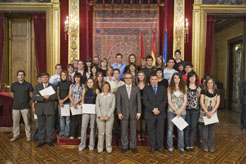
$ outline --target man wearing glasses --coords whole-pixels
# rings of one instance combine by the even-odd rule
[[[128,135],[128,125],[130,122],[130,148],[133,153],[137,153],[136,146],[136,142],[137,136],[136,132],[137,126],[137,120],[139,120],[141,116],[141,102],[140,91],[138,87],[132,85],[132,80],[133,78],[131,73],[125,73],[124,75],[125,85],[119,87],[117,95],[117,111],[119,120],[121,120],[121,136],[122,148],[121,152],[124,153],[128,150],[128,142],[129,144]]]

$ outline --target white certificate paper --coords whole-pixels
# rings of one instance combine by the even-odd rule
[[[95,104],[83,104],[82,111],[83,115],[84,113],[89,114],[96,114],[95,108]]]
[[[188,126],[188,123],[180,116],[181,117],[175,116],[177,117],[174,117],[171,121],[175,124],[177,128],[179,128],[180,131],[184,131],[182,130]]]
[[[203,117],[204,124],[207,125],[217,123],[219,122],[217,114],[217,112],[215,113],[210,117],[212,118],[209,118],[206,116]]]
[[[81,109],[81,105],[77,105],[77,109],[74,109],[73,105],[70,109],[71,109],[72,116],[73,115],[81,115],[82,113]]]
[[[70,109],[69,104],[65,104],[64,107],[61,107],[61,116],[70,116]]]
[[[50,96],[56,93],[53,88],[54,87],[50,86],[46,88],[40,91],[39,91],[41,95],[42,96],[49,95]]]
[[[38,119],[36,114],[34,114],[34,119]]]

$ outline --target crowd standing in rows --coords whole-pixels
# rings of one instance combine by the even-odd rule
[[[121,152],[124,153],[130,148],[133,153],[137,152],[136,146],[138,140],[144,140],[148,138],[151,155],[156,151],[164,153],[164,138],[166,138],[168,152],[173,153],[174,151],[173,138],[175,127],[172,121],[175,116],[182,117],[189,125],[182,131],[177,128],[178,142],[177,146],[180,153],[184,153],[185,150],[194,152],[194,145],[196,136],[203,145],[203,151],[215,152],[214,135],[214,130],[215,124],[208,125],[204,125],[202,117],[206,116],[210,119],[214,113],[216,113],[220,103],[220,94],[212,77],[208,76],[204,77],[201,84],[200,79],[194,71],[192,63],[186,63],[181,60],[181,53],[178,49],[175,53],[175,58],[170,58],[165,62],[161,56],[156,57],[156,63],[153,64],[153,58],[150,56],[141,59],[139,66],[135,53],[128,56],[128,65],[123,64],[123,55],[119,53],[115,55],[115,63],[110,64],[106,58],[100,59],[96,56],[93,59],[89,57],[84,61],[80,60],[75,60],[73,64],[68,64],[67,69],[64,71],[61,65],[57,64],[55,68],[56,74],[50,77],[48,73],[43,73],[39,74],[37,79],[38,83],[33,90],[32,85],[25,81],[25,72],[21,70],[17,72],[17,82],[13,83],[11,87],[11,92],[14,98],[13,111],[13,137],[10,141],[16,141],[19,137],[20,132],[19,125],[21,114],[24,120],[27,142],[32,141],[31,132],[29,102],[32,98],[32,109],[35,114],[36,128],[32,139],[39,140],[37,147],[41,147],[46,144],[53,146],[53,136],[56,131],[59,136],[72,139],[77,138],[81,140],[78,150],[82,151],[87,147],[86,143],[87,129],[90,128],[88,149],[92,151],[95,147],[96,135],[98,139],[97,148],[98,153],[102,153],[104,149],[104,138],[106,141],[106,151],[112,154],[112,136],[116,139],[121,139],[122,147]],[[82,114],[66,116],[61,116],[64,106],[68,106],[72,110],[81,110]],[[86,104],[95,105],[95,113],[91,114],[83,113],[83,108]],[[52,87],[55,92],[53,95],[41,95],[40,91],[48,87]],[[163,136],[167,131],[167,137]]]

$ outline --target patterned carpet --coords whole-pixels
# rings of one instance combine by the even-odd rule
[[[110,155],[105,152],[98,155],[96,150],[90,151],[87,149],[82,152],[78,151],[77,147],[58,146],[56,143],[54,147],[45,146],[41,148],[35,148],[37,143],[35,142],[25,143],[24,130],[22,127],[21,139],[13,143],[8,142],[12,135],[13,134],[0,132],[0,164],[10,164],[14,163],[25,164],[34,164],[38,163],[55,164],[65,164],[69,163],[74,164],[100,163],[115,164],[134,164],[145,163],[149,164],[166,163],[173,163],[177,164],[186,163],[188,164],[193,163],[207,164],[208,163],[215,164],[213,163],[237,164],[235,163],[241,164],[246,163],[246,133],[241,132],[239,124],[240,120],[240,116],[238,114],[225,110],[219,112],[220,125],[219,123],[216,127],[216,153],[205,153],[197,146],[194,153],[189,153],[181,154],[176,150],[174,154],[170,154],[166,151],[164,155],[157,152],[151,156],[148,152],[150,147],[138,147],[138,153],[134,154],[129,151],[123,155],[120,152],[120,147],[113,147],[113,153]]]

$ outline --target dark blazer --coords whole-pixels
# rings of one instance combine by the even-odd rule
[[[242,82],[241,84],[242,94],[241,100],[241,104],[246,104],[246,82]]]
[[[145,119],[161,118],[160,117],[166,118],[166,114],[167,96],[167,92],[166,87],[162,86],[163,85],[158,85],[157,90],[157,95],[155,95],[152,85],[145,87],[143,93],[143,102],[145,106]],[[160,112],[160,114],[158,115],[154,115],[153,110],[154,108],[158,108]]]
[[[42,82],[41,84],[36,85],[34,91],[32,99],[37,102],[35,105],[35,114],[40,115],[44,114],[45,115],[51,115],[55,114],[55,102],[57,98],[57,94],[55,94],[51,95],[49,99],[47,100],[43,98],[44,97],[40,95],[39,90],[40,92],[43,88],[44,89]],[[57,91],[56,86],[52,84],[49,83],[48,86],[52,86],[55,91],[56,93]],[[37,96],[38,95],[40,96]]]
[[[132,86],[130,100],[128,97],[126,86],[127,85],[122,85],[124,86],[119,87],[117,91],[117,113],[123,115],[123,119],[136,119],[137,112],[141,114],[141,96],[139,88],[136,86]]]

